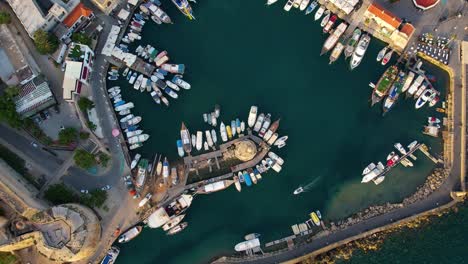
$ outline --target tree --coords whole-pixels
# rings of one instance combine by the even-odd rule
[[[85,34],[80,32],[76,33],[73,33],[71,38],[73,42],[76,42],[81,44],[88,45],[88,47],[91,43],[91,38]]]
[[[69,188],[63,184],[55,184],[53,185],[52,185],[46,190],[44,194],[45,198],[55,205],[76,202],[77,198],[73,191]]]
[[[86,97],[80,97],[80,99],[78,101],[78,105],[81,111],[85,112],[86,111],[95,107],[94,102],[89,99]]]
[[[78,149],[75,153],[74,158],[75,164],[79,167],[84,169],[88,169],[96,165],[97,164],[94,155],[82,149]]]
[[[78,136],[78,132],[75,128],[71,127],[67,127],[59,132],[59,143],[62,144],[67,145],[72,143],[75,142]]]
[[[57,37],[41,29],[40,29],[35,32],[33,36],[35,45],[39,53],[44,54],[50,54],[56,51],[59,45],[59,41]]]
[[[98,207],[98,208],[104,205],[104,204],[107,199],[107,192],[99,189],[94,189],[88,194],[82,195],[80,201],[83,204],[89,207]]]
[[[10,14],[4,11],[0,11],[0,24],[7,24],[11,23],[11,18]]]
[[[18,88],[14,87],[11,87],[7,88],[2,96],[0,96],[0,121],[2,121],[6,122],[11,126],[15,128],[18,128],[22,126],[23,122],[21,116],[17,113],[14,98],[18,93]]]
[[[96,124],[95,125],[92,121],[88,121],[87,124],[89,129],[93,131],[95,131],[97,127]]]
[[[89,133],[87,132],[83,132],[83,131],[79,133],[79,137],[81,140],[85,140],[89,138]]]
[[[110,156],[105,153],[101,152],[99,155],[99,160],[100,164],[104,167],[107,167],[110,160]]]

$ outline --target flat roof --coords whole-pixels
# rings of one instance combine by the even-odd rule
[[[71,61],[67,61],[66,64],[65,75],[64,73],[65,77],[76,79],[80,79],[83,62]]]

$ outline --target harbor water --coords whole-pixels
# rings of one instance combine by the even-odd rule
[[[187,66],[184,79],[191,83],[193,89],[180,92],[177,100],[170,99],[171,107],[156,105],[148,93],[140,93],[122,79],[114,82],[108,82],[108,86],[121,85],[124,100],[134,102],[136,106],[132,112],[143,117],[140,127],[152,137],[137,151],[150,158],[156,153],[166,155],[173,160],[177,158],[176,140],[180,138],[180,125],[183,120],[192,133],[213,128],[203,121],[202,114],[212,112],[215,104],[221,105],[221,119],[226,124],[237,117],[245,121],[251,105],[257,105],[260,112],[272,114],[272,119],[282,118],[278,134],[289,135],[288,145],[280,150],[273,150],[286,161],[280,174],[269,171],[258,184],[249,188],[244,185],[240,194],[233,187],[213,194],[196,196],[184,220],[190,224],[182,233],[168,237],[162,230],[146,228],[139,237],[122,246],[117,263],[133,263],[136,258],[141,263],[205,263],[216,256],[233,253],[234,245],[243,240],[244,235],[253,232],[260,233],[262,244],[291,234],[291,225],[305,221],[312,210],[320,209],[326,221],[336,220],[374,204],[399,201],[414,192],[435,165],[421,153],[416,151],[417,160],[413,168],[404,168],[400,165],[387,174],[385,181],[379,185],[360,183],[363,168],[371,162],[385,161],[387,154],[393,150],[394,143],[400,142],[405,146],[414,140],[422,141],[432,148],[433,155],[441,152],[441,141],[421,134],[421,130],[429,115],[443,117],[432,108],[424,107],[416,112],[413,99],[402,100],[383,118],[381,104],[370,108],[370,82],[376,82],[385,69],[375,61],[375,57],[384,44],[373,39],[362,64],[352,72],[342,57],[333,65],[328,65],[328,55],[318,56],[326,36],[312,15],[307,16],[295,10],[287,13],[282,10],[282,3],[267,8],[262,1],[200,1],[194,7],[196,21],[186,20],[169,1],[164,1],[163,6],[176,24],[170,25],[157,25],[150,21],[144,27],[142,40],[131,46],[151,44],[159,50],[168,50],[172,63],[183,63]],[[428,64],[423,64],[427,72],[437,76],[436,88],[443,89],[447,84],[447,78]],[[295,196],[293,192],[298,186],[314,182],[308,192]]]

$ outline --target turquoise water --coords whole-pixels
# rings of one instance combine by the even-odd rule
[[[156,153],[162,153],[173,159],[177,158],[176,140],[179,136],[180,123],[184,121],[192,132],[212,128],[203,123],[202,114],[212,110],[215,104],[221,105],[221,118],[226,123],[237,117],[246,120],[251,105],[258,105],[260,112],[270,112],[274,120],[281,116],[280,135],[289,135],[288,146],[276,152],[286,160],[280,175],[269,171],[259,184],[250,188],[244,187],[240,194],[233,188],[213,194],[197,196],[187,214],[188,228],[176,236],[168,237],[160,230],[147,229],[132,242],[121,246],[122,250],[117,263],[131,263],[136,259],[141,263],[203,263],[215,256],[232,253],[234,245],[242,240],[245,234],[255,232],[262,234],[262,242],[268,242],[291,234],[290,225],[305,221],[312,210],[319,209],[328,221],[340,218],[373,204],[398,201],[414,192],[434,165],[420,153],[414,168],[395,168],[381,185],[360,184],[362,170],[369,162],[383,161],[398,140],[406,145],[416,138],[433,147],[434,154],[440,151],[440,142],[420,133],[428,115],[434,115],[436,110],[425,108],[415,112],[413,100],[402,100],[382,119],[380,104],[373,108],[369,107],[370,90],[368,82],[376,82],[385,69],[375,62],[375,57],[384,44],[373,39],[362,64],[351,73],[342,57],[335,65],[328,66],[328,56],[319,56],[322,44],[326,37],[312,17],[295,12],[285,13],[280,5],[267,8],[262,1],[201,1],[195,8],[196,21],[187,21],[169,2],[165,5],[176,24],[158,26],[149,21],[143,30],[144,38],[139,44],[151,44],[160,49],[166,49],[174,63],[185,63],[187,68],[184,79],[192,84],[192,90],[180,92],[178,101],[171,100],[170,108],[155,105],[148,93],[142,94],[123,81],[115,82],[124,87],[123,96],[126,100],[136,102],[134,113],[143,116],[141,127],[152,136],[140,151],[149,157]],[[299,196],[293,196],[292,191],[301,185],[316,180],[310,191]],[[443,75],[436,86],[442,88],[447,83]]]

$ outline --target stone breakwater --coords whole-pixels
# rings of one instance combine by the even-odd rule
[[[366,209],[361,211],[350,217],[344,220],[340,220],[336,222],[331,222],[329,227],[327,227],[327,231],[333,232],[339,230],[344,229],[350,226],[358,223],[364,220],[384,214],[399,208],[402,208],[416,202],[424,199],[441,186],[447,178],[449,174],[449,170],[442,168],[435,168],[432,172],[426,179],[424,184],[418,188],[416,192],[410,196],[406,198],[400,203],[387,203],[383,205],[372,206]]]

